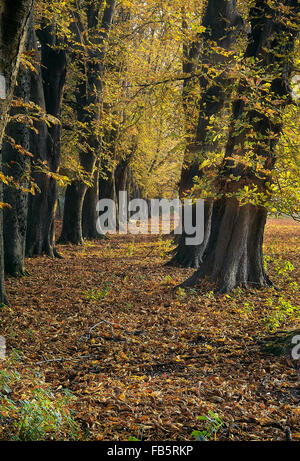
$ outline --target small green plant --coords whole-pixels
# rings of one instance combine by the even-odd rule
[[[0,371],[0,425],[5,428],[5,435],[9,440],[24,441],[53,440],[76,440],[78,437],[79,428],[70,409],[74,396],[67,390],[55,396],[50,388],[46,386],[42,380],[28,375],[20,374],[12,369],[8,365],[8,368]],[[15,387],[21,386],[24,379],[31,385],[25,399],[18,399],[12,394]]]
[[[207,292],[205,296],[209,299],[211,300],[215,300],[216,299],[215,296],[214,291],[210,291],[208,292]]]
[[[129,436],[128,441],[134,441],[138,442],[141,440],[133,436]]]
[[[293,281],[289,283],[290,288],[293,294],[294,293],[298,293],[299,290],[299,286],[297,282]]]
[[[133,242],[130,242],[127,248],[126,252],[127,256],[129,256],[130,257],[134,255],[135,249],[135,241],[131,241]]]
[[[14,425],[16,432],[13,439],[23,441],[51,439],[53,437],[56,439],[64,438],[63,434],[66,433],[69,439],[74,440],[78,437],[78,428],[77,424],[74,420],[71,413],[68,408],[68,406],[71,396],[66,394],[56,399],[53,394],[48,390],[40,389],[34,389],[31,400],[20,400],[18,409],[19,419]]]
[[[170,275],[166,275],[168,276],[165,276],[161,283],[163,285],[168,285],[172,283],[172,277]]]
[[[0,373],[0,396],[2,396],[4,394],[9,394],[11,391],[10,383],[12,378],[19,378],[19,374],[15,372],[9,372],[6,370],[1,370]]]
[[[264,258],[264,266],[266,271],[268,268],[268,264],[272,264],[274,269],[277,273],[278,275],[285,276],[285,277],[289,275],[289,273],[294,271],[294,265],[289,261],[285,260],[284,261],[282,257],[277,258],[273,258],[269,255],[265,255]]]
[[[198,441],[205,441],[214,440],[216,439],[216,435],[220,429],[224,426],[224,423],[219,416],[211,411],[209,411],[207,416],[201,416],[197,417],[198,420],[203,421],[205,427],[201,430],[195,430],[192,432],[192,436]]]
[[[161,234],[160,233],[158,241],[159,247],[159,251],[160,251],[159,255],[161,259],[164,259],[169,256],[171,250],[172,242],[171,240],[165,240],[163,239]]]
[[[251,316],[255,309],[255,305],[254,305],[253,301],[249,301],[244,303],[242,308],[240,310],[246,317]]]
[[[270,331],[274,331],[278,328],[288,320],[292,320],[300,317],[300,307],[296,306],[293,306],[291,302],[286,300],[281,296],[275,306],[272,298],[267,298],[268,309],[267,314],[264,320],[268,330]]]
[[[182,300],[187,296],[186,292],[183,288],[179,287],[176,290],[176,298],[180,300]]]
[[[19,350],[15,348],[13,348],[10,353],[9,358],[9,363],[13,364],[12,365],[17,363],[21,361],[22,361],[22,352]]]
[[[85,291],[84,290],[85,299],[87,299],[89,301],[95,301],[99,302],[100,301],[108,295],[110,291],[110,283],[106,283],[101,289],[92,289]]]

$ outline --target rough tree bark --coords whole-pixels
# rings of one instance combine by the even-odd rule
[[[19,66],[20,58],[24,45],[26,34],[30,19],[30,14],[33,4],[33,0],[17,0],[13,2],[10,1],[0,0],[0,74],[5,78],[6,86],[6,99],[0,99],[0,169],[2,169],[2,158],[1,149],[5,130],[7,123],[7,118],[12,99]],[[2,210],[0,206],[0,305],[7,302],[4,285],[4,262],[3,239],[3,219]],[[0,179],[0,203],[3,203],[3,197],[2,182]]]
[[[101,172],[99,175],[99,198],[101,199],[105,198],[114,200],[115,201],[117,200],[117,196],[116,189],[114,169],[112,169],[108,166],[108,162],[107,159],[102,159],[101,162]]]
[[[19,276],[24,275],[24,265],[26,234],[28,193],[22,189],[28,187],[28,177],[30,169],[30,160],[28,155],[19,148],[15,148],[9,140],[4,141],[2,148],[3,166],[3,171],[5,175],[13,179],[13,184],[4,185],[4,202],[11,206],[4,208],[3,217],[4,245],[4,254],[5,272],[14,276]],[[16,107],[11,109],[10,114],[13,117],[21,117],[21,119],[12,119],[8,124],[6,130],[6,136],[11,139],[19,146],[27,151],[30,149],[30,130],[26,118],[27,109]],[[15,97],[28,103],[30,99],[31,77],[31,71],[21,66],[18,73],[17,84],[14,91]],[[34,37],[33,12],[32,10],[31,18],[25,45],[25,50],[32,50]]]
[[[109,33],[114,14],[116,0],[107,0],[101,21],[100,18],[102,2],[98,6],[92,3],[87,6],[87,19],[90,38],[89,45],[86,49],[87,57],[85,67],[85,79],[79,83],[76,91],[77,107],[77,116],[79,121],[87,127],[86,137],[82,141],[86,148],[79,152],[80,163],[85,172],[89,174],[92,181],[95,171],[95,167],[101,146],[100,138],[96,131],[96,124],[100,121],[101,109],[103,78],[103,60],[105,56],[105,41]],[[61,243],[82,244],[83,240],[82,225],[82,212],[85,195],[89,186],[80,180],[74,180],[71,185],[67,186],[65,200],[63,223],[62,231],[59,241]],[[78,33],[81,38],[84,34],[83,30]],[[94,43],[95,46],[91,47],[90,43]],[[91,110],[92,105],[96,110]],[[92,197],[94,202],[95,196]]]
[[[57,185],[56,180],[51,174],[57,172],[60,160],[61,125],[57,123],[48,127],[44,121],[36,122],[37,134],[32,134],[31,145],[31,151],[34,155],[34,162],[32,175],[41,192],[29,198],[26,250],[27,256],[45,254],[52,257],[59,256],[55,247],[54,223],[57,199]],[[55,25],[37,29],[37,34],[41,47],[41,68],[38,74],[32,77],[32,94],[31,99],[47,113],[59,119],[60,118],[64,84],[66,75],[66,53],[56,36]],[[38,169],[39,162],[44,162],[50,174],[44,172]]]
[[[102,237],[102,234],[98,233],[96,226],[98,215],[96,208],[99,197],[99,168],[97,164],[93,176],[93,183],[92,187],[88,187],[84,199],[82,213],[82,234],[84,239],[93,240]]]
[[[199,81],[201,94],[199,104],[199,110],[198,125],[196,129],[196,134],[190,134],[184,160],[180,182],[179,193],[180,199],[184,198],[185,193],[193,187],[195,177],[202,174],[198,166],[205,158],[205,154],[217,148],[217,142],[213,142],[207,131],[211,117],[220,113],[230,98],[232,83],[229,73],[229,67],[232,60],[232,55],[223,53],[231,51],[243,24],[243,20],[237,11],[236,0],[209,0],[206,9],[202,22],[205,30],[201,37],[203,45],[203,51],[200,57],[200,45],[196,41],[190,49],[184,49],[185,57],[183,67],[184,74],[191,75],[197,68],[197,61],[201,60],[203,71]],[[210,230],[210,222],[212,211],[212,200],[207,200],[205,204],[205,219],[204,240],[201,245],[186,245],[186,236],[184,232],[179,238],[178,246],[174,251],[174,255],[168,265],[180,265],[186,267],[198,268],[202,261],[202,257],[208,241]],[[191,104],[189,92],[190,82],[184,83],[183,94],[183,99],[186,118],[189,119],[189,105]],[[207,74],[208,69],[213,67],[219,72],[213,80]],[[220,48],[219,52],[213,51],[212,44]]]
[[[203,262],[193,276],[183,283],[183,286],[192,286],[200,279],[208,276],[211,282],[216,282],[218,292],[227,292],[240,285],[246,288],[250,285],[258,288],[272,285],[264,269],[262,248],[267,212],[263,205],[255,206],[250,203],[241,206],[234,194],[245,186],[256,187],[259,192],[268,194],[267,183],[271,180],[268,174],[260,175],[251,167],[238,161],[240,157],[247,154],[250,147],[253,159],[257,158],[263,159],[265,171],[271,171],[276,161],[275,149],[282,130],[280,115],[275,113],[279,106],[284,107],[290,100],[289,76],[292,68],[291,57],[297,32],[295,25],[296,18],[299,13],[299,3],[295,0],[285,0],[281,6],[276,1],[272,5],[266,0],[257,0],[250,11],[251,32],[245,58],[255,58],[251,62],[257,78],[264,82],[270,81],[271,85],[268,95],[262,88],[259,98],[260,109],[251,105],[254,99],[246,79],[241,79],[239,90],[239,98],[233,103],[233,116],[224,161],[217,178],[218,189],[224,196],[214,202],[210,236],[203,258]]]

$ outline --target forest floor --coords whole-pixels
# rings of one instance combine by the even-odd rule
[[[289,219],[269,219],[265,239],[265,253],[268,257],[268,272],[280,290],[237,290],[229,295],[214,295],[210,286],[205,282],[192,291],[174,289],[194,270],[164,266],[171,240],[155,236],[112,236],[107,240],[87,242],[82,247],[58,246],[64,259],[34,258],[26,260],[28,276],[18,279],[8,278],[6,284],[11,305],[0,310],[1,335],[6,336],[8,353],[15,349],[20,351],[20,359],[16,366],[24,377],[38,370],[57,396],[66,388],[76,397],[73,404],[80,427],[80,438],[92,440],[127,440],[131,437],[144,440],[193,440],[192,431],[205,429],[205,421],[196,418],[214,412],[225,422],[215,436],[216,440],[285,440],[286,426],[290,429],[293,440],[300,440],[300,364],[285,356],[274,356],[262,351],[260,341],[274,331],[299,328],[299,248],[300,226]],[[10,393],[12,399],[27,398],[29,381],[24,378]],[[1,426],[0,435],[5,438],[5,427]]]

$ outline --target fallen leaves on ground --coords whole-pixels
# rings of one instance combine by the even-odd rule
[[[299,225],[286,219],[268,221],[264,250],[272,259],[281,257],[295,265],[295,270],[288,276],[279,276],[270,263],[268,269],[270,276],[282,291],[270,290],[237,290],[229,295],[214,295],[208,283],[204,282],[192,291],[176,290],[176,286],[191,274],[192,270],[163,266],[167,259],[161,257],[161,240],[154,236],[113,236],[108,240],[86,242],[82,247],[58,246],[65,259],[33,258],[26,261],[30,275],[19,279],[7,278],[7,289],[11,305],[1,310],[1,334],[6,337],[8,350],[16,349],[22,352],[20,367],[41,372],[53,390],[68,388],[76,398],[75,408],[82,438],[94,440],[126,440],[130,437],[146,440],[190,440],[192,431],[199,428],[197,417],[212,411],[218,414],[225,423],[225,428],[216,435],[219,440],[284,440],[286,427],[290,428],[294,440],[300,440],[299,404],[300,400],[299,368],[286,357],[273,357],[260,352],[259,340],[267,335],[265,318],[270,298],[275,302],[281,295],[299,306],[299,292],[294,282],[299,282]],[[286,328],[299,328],[299,322],[295,321],[282,326]]]

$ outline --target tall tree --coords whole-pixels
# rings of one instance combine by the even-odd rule
[[[97,180],[97,175],[95,171],[96,162],[100,152],[101,142],[99,131],[99,123],[101,116],[101,107],[103,84],[104,61],[106,50],[106,42],[111,26],[115,9],[115,0],[104,1],[100,0],[96,2],[88,1],[85,7],[87,26],[86,30],[82,17],[78,11],[77,33],[84,51],[84,61],[80,66],[82,77],[78,84],[76,92],[78,120],[85,129],[81,142],[82,147],[79,153],[80,163],[83,170],[89,175],[90,181]],[[82,229],[82,211],[84,199],[88,186],[86,182],[76,178],[66,189],[62,232],[59,241],[63,243],[81,244],[83,240]],[[94,206],[93,200],[90,206]]]
[[[4,186],[4,202],[10,206],[4,208],[4,220],[3,224],[4,234],[4,251],[5,271],[11,275],[16,276],[24,274],[24,264],[27,220],[28,184],[29,180],[30,164],[29,150],[30,148],[30,132],[28,116],[28,104],[30,100],[31,82],[31,78],[32,68],[27,64],[20,66],[14,93],[16,100],[16,107],[12,107],[10,111],[11,118],[6,129],[6,140],[2,145],[3,171],[6,176],[10,178],[10,182]],[[29,52],[33,49],[34,37],[33,11],[32,10],[30,25],[27,34],[25,46],[25,51]]]
[[[7,118],[11,103],[19,66],[20,58],[24,45],[26,34],[30,19],[30,14],[33,3],[33,0],[17,0],[13,2],[5,0],[0,0],[0,70],[2,90],[5,82],[6,89],[2,93],[0,100],[0,151],[2,146],[3,138],[7,122]],[[3,240],[3,222],[2,211],[0,207],[0,304],[7,303],[4,286],[4,263]],[[0,204],[2,204],[2,180],[0,177]],[[2,171],[2,156],[0,152],[0,165]]]
[[[182,285],[190,286],[196,283],[198,279],[208,276],[212,282],[217,282],[219,292],[226,292],[240,285],[246,287],[250,285],[257,287],[270,286],[271,282],[265,271],[262,252],[263,238],[267,214],[264,204],[269,198],[272,173],[276,160],[276,147],[282,131],[282,109],[291,102],[289,80],[293,65],[293,49],[299,29],[299,3],[295,0],[276,1],[256,0],[249,14],[251,29],[248,46],[244,57],[245,67],[238,90],[238,96],[233,105],[233,117],[224,159],[217,172],[215,183],[218,198],[214,201],[211,222],[211,232],[202,263],[197,272]],[[257,202],[252,201],[256,194]]]
[[[30,150],[34,156],[32,168],[32,176],[40,191],[29,198],[26,252],[28,256],[44,254],[51,256],[59,256],[55,247],[55,240],[54,223],[57,200],[57,186],[56,175],[58,170],[60,159],[61,129],[60,123],[47,124],[44,120],[36,121],[37,133],[32,133]],[[39,72],[32,76],[32,92],[31,99],[36,104],[47,114],[60,120],[63,92],[66,75],[66,53],[63,42],[57,35],[55,22],[51,25],[43,24],[37,30],[37,35],[41,49],[41,62]],[[39,54],[36,41],[35,46],[37,59]]]
[[[114,172],[106,171],[107,181],[104,180],[105,170],[104,148],[105,138],[107,134],[104,129],[101,150],[101,158],[97,161],[93,179],[93,185],[87,189],[84,200],[82,214],[82,227],[83,237],[87,239],[95,239],[103,236],[96,227],[96,222],[99,215],[96,209],[96,205],[101,195],[101,198],[105,198],[112,197],[117,190],[116,186],[117,182],[117,177],[116,170],[120,171],[117,166]],[[117,22],[119,27],[123,23],[130,23],[130,9],[129,11],[120,6],[117,12],[114,14],[115,22]],[[124,58],[122,59],[124,52],[122,52],[120,46],[118,53],[119,68],[123,67]],[[103,111],[112,113],[112,107],[103,101]],[[110,127],[108,136],[117,139],[117,131]],[[108,196],[103,194],[108,193],[104,190],[109,186]],[[113,151],[109,154],[115,153],[115,146],[111,146]],[[110,71],[113,66],[112,62],[109,63]],[[110,44],[108,52],[110,50],[112,45]],[[100,172],[102,172],[102,177],[100,177]],[[125,48],[123,44],[121,48]]]
[[[203,32],[193,44],[184,46],[183,73],[188,78],[184,81],[183,90],[183,98],[188,136],[188,141],[180,181],[179,194],[182,200],[187,191],[191,190],[194,184],[194,178],[202,174],[200,167],[208,152],[215,150],[218,146],[209,132],[211,117],[220,114],[226,103],[230,98],[232,83],[229,70],[233,59],[232,47],[236,44],[237,36],[243,26],[243,21],[237,10],[236,0],[209,0],[202,20]],[[212,210],[212,200],[205,200],[205,225],[204,242],[200,245],[185,245],[186,233],[181,234],[173,259],[167,264],[171,265],[178,264],[187,267],[199,268],[208,239],[210,231],[210,218]],[[189,78],[198,71],[202,72],[199,81],[200,90],[198,123],[195,129],[190,119],[191,115],[190,105],[195,105],[192,99],[195,98],[193,84],[194,78]]]

